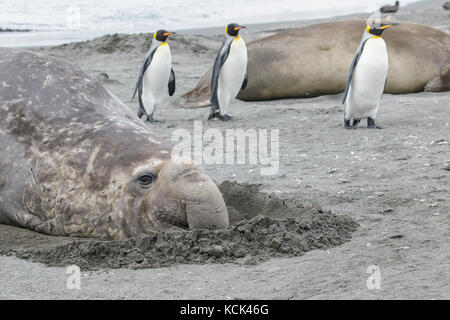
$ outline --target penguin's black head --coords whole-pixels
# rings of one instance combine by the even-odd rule
[[[245,28],[247,27],[243,26],[242,26],[236,23],[231,23],[227,25],[226,29],[226,33],[231,36],[236,37],[238,34],[240,30],[240,29]]]
[[[373,24],[369,26],[367,26],[367,32],[373,35],[378,36],[382,36],[380,35],[384,32],[383,31],[395,25],[398,25],[398,23],[394,23],[384,24],[380,23],[382,24]]]
[[[158,30],[158,31],[154,33],[154,38],[159,41],[164,42],[167,40],[168,36],[176,34],[175,32],[169,32],[165,30]]]

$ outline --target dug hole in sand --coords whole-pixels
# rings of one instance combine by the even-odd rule
[[[356,230],[358,224],[348,217],[334,214],[330,211],[325,211],[317,205],[304,203],[292,197],[283,199],[273,194],[267,194],[259,191],[259,185],[242,184],[225,180],[219,187],[223,195],[229,211],[230,227],[225,230],[187,230],[175,228],[118,241],[108,241],[92,239],[48,236],[32,231],[0,224],[0,255],[11,255],[52,266],[64,266],[75,264],[85,270],[93,270],[105,268],[130,268],[134,269],[159,267],[181,264],[233,263],[246,264],[256,264],[267,260],[272,257],[297,256],[314,249],[325,249],[339,245],[351,239],[351,233]]]

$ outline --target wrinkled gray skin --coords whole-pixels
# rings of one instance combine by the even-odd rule
[[[77,67],[63,60],[25,51],[0,48],[0,223],[18,226],[53,235],[118,239],[135,236],[148,230],[159,230],[173,225],[185,228],[202,229],[226,228],[228,224],[228,213],[222,196],[213,181],[194,165],[176,164],[170,160],[170,148],[151,132],[114,96],[102,87],[98,81],[91,79]],[[158,175],[157,180],[147,189],[136,181],[140,173],[151,171]]]
[[[238,94],[237,98],[248,101],[283,98],[312,97],[327,94],[335,94],[345,90],[348,72],[366,26],[366,20],[349,20],[323,23],[286,31],[248,43],[248,86]],[[450,34],[422,25],[400,21],[398,25],[384,32],[383,37],[387,46],[389,58],[389,72],[385,92],[397,94],[425,91],[450,91]],[[186,100],[186,107],[195,107],[208,106],[211,92],[210,86],[212,71],[210,70],[199,81],[195,88],[183,96]]]

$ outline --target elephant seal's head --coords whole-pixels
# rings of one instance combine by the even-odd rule
[[[209,176],[204,173],[198,165],[172,158],[170,148],[144,128],[133,130],[118,130],[116,126],[121,124],[115,121],[110,125],[100,130],[86,142],[82,150],[90,150],[87,154],[70,155],[70,151],[65,155],[73,169],[78,166],[77,174],[83,182],[81,186],[72,186],[73,196],[66,188],[65,195],[73,210],[77,205],[79,209],[71,211],[83,213],[83,223],[92,228],[86,228],[83,235],[101,238],[123,238],[175,226],[188,229],[220,229],[229,227],[228,211],[219,189]],[[66,225],[65,232],[70,233],[80,226],[77,218],[74,225]],[[59,172],[67,171],[62,167]],[[128,128],[133,123],[126,123]],[[74,159],[78,159],[75,166]]]
[[[133,206],[130,210],[135,212],[140,218],[141,224],[133,225],[133,219],[129,220],[129,227],[134,228],[162,229],[172,226],[193,229],[221,229],[229,226],[228,212],[222,196],[215,183],[196,165],[168,159],[149,159],[149,161],[122,172],[126,174],[124,181],[128,178],[124,192],[124,197],[132,200]]]
[[[71,127],[55,130],[59,135],[44,134],[48,141],[43,145],[29,147],[28,157],[34,163],[28,177],[28,190],[24,199],[27,214],[21,215],[17,224],[46,234],[111,239],[120,239],[167,228],[173,226],[189,229],[216,229],[227,228],[229,224],[228,212],[221,193],[210,177],[204,173],[198,165],[172,160],[170,148],[145,128],[135,125],[134,121],[115,120],[103,126],[88,124],[89,130],[75,130]],[[59,141],[63,135],[65,143]]]

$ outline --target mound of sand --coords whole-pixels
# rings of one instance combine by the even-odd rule
[[[295,199],[282,199],[272,194],[266,194],[259,191],[259,186],[226,181],[219,186],[229,209],[231,226],[225,230],[185,230],[176,228],[119,241],[104,241],[89,239],[68,238],[49,236],[23,229],[7,226],[0,226],[0,254],[11,255],[53,266],[64,266],[75,264],[86,270],[105,268],[147,268],[167,266],[184,263],[191,264],[221,263],[234,262],[248,264],[253,264],[267,260],[272,257],[289,256],[297,256],[312,249],[324,249],[337,246],[349,240],[352,232],[356,230],[358,224],[346,216],[338,216],[323,210],[316,205],[303,204]]]
[[[138,34],[109,34],[90,40],[59,45],[47,49],[57,52],[73,53],[90,55],[93,53],[107,54],[122,53],[134,53],[145,54],[148,50],[153,39],[153,33],[142,33]],[[211,37],[203,36],[199,35],[195,36],[189,36],[177,35],[170,38],[170,46],[175,52],[182,51],[188,51],[194,53],[203,53],[217,50],[215,42],[210,43]],[[216,41],[220,43],[220,39]],[[218,37],[212,37],[215,39]]]

